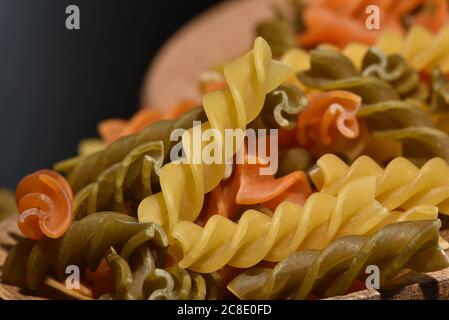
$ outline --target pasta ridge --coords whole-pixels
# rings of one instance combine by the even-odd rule
[[[225,129],[232,129],[244,132],[247,125],[257,117],[263,108],[266,94],[277,88],[286,78],[290,69],[288,65],[272,60],[271,50],[263,38],[256,38],[252,51],[225,66],[224,73],[228,88],[209,93],[203,97],[203,105],[208,121],[201,125],[201,130],[214,129],[220,137],[225,137]],[[176,161],[164,165],[160,171],[160,178],[161,192],[145,198],[141,203],[138,210],[139,222],[156,222],[162,225],[170,237],[172,231],[178,222],[183,220],[192,221],[196,219],[200,212],[203,205],[204,195],[217,186],[224,176],[226,164],[223,157],[220,163],[205,164],[201,161],[195,161],[195,157],[204,150],[204,145],[199,149],[195,149],[194,127],[183,134],[182,143],[188,163]],[[232,151],[232,156],[240,146],[235,142]],[[222,155],[226,155],[223,149]]]
[[[437,220],[411,221],[397,223],[386,226],[370,237],[360,236],[352,236],[340,238],[321,251],[308,251],[296,252],[277,264],[273,269],[261,268],[246,271],[235,278],[228,284],[228,289],[241,299],[305,299],[311,294],[327,297],[345,294],[356,278],[363,276],[366,267],[373,264],[380,269],[380,286],[384,287],[390,284],[395,276],[405,267],[420,272],[428,272],[447,267],[449,263],[449,259],[445,252],[438,245],[438,232],[441,225],[441,221]],[[423,256],[431,257],[433,261],[429,259],[422,259]]]
[[[119,299],[133,300],[134,299],[163,300],[214,300],[218,298],[219,294],[220,280],[217,274],[205,274],[203,275],[174,266],[163,269],[161,268],[152,268],[151,252],[139,248],[141,257],[141,261],[147,259],[147,263],[143,262],[135,269],[126,259],[114,252],[108,255],[108,262],[114,272],[115,278],[115,292],[103,295],[99,298],[108,300]]]
[[[220,215],[215,215],[211,217],[203,228],[191,222],[185,221],[179,223],[174,229],[173,236],[176,240],[171,253],[180,260],[179,266],[203,273],[213,272],[227,265],[240,268],[247,268],[255,265],[263,260],[272,261],[279,261],[297,250],[310,249],[321,249],[327,246],[333,239],[346,235],[361,235],[370,234],[387,224],[399,221],[427,219],[436,219],[438,212],[435,207],[427,206],[416,207],[406,212],[391,212],[381,205],[374,199],[376,182],[376,177],[363,177],[346,184],[336,196],[322,192],[313,194],[308,198],[303,206],[285,201],[277,207],[272,217],[255,210],[248,210],[240,218],[238,222],[234,222]]]
[[[399,157],[392,160],[384,169],[368,156],[362,156],[356,159],[350,167],[336,156],[329,153],[321,157],[317,162],[318,167],[310,173],[313,182],[320,192],[335,194],[346,184],[355,179],[365,176],[376,176],[376,199],[389,210],[402,209],[409,209],[418,205],[426,205],[437,206],[441,213],[449,214],[449,165],[442,158],[434,158],[428,161],[420,168],[405,158]]]
[[[151,273],[159,265],[168,245],[168,239],[162,228],[156,224],[151,223],[143,224],[137,222],[133,217],[113,212],[103,212],[90,215],[78,221],[73,222],[66,234],[57,239],[44,238],[38,241],[33,241],[26,239],[20,242],[11,250],[6,259],[3,269],[3,279],[13,284],[20,284],[32,290],[39,289],[47,274],[54,272],[61,281],[66,278],[66,267],[70,265],[76,265],[81,269],[87,267],[92,271],[96,270],[102,260],[111,248],[120,252],[120,256],[127,260],[136,253],[142,257],[147,273]]]
[[[153,193],[152,188],[157,181],[159,173],[171,144],[169,140],[171,130],[182,128],[187,128],[192,125],[192,121],[201,120],[204,116],[203,108],[198,108],[184,114],[175,120],[162,121],[152,124],[139,133],[124,137],[112,143],[104,150],[87,157],[78,164],[69,176],[69,180],[74,188],[84,187],[76,193],[73,208],[73,214],[77,220],[96,212],[111,210],[124,213],[129,213],[126,203],[130,203],[137,207],[141,200]]]

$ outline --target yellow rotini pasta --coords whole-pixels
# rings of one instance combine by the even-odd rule
[[[256,118],[262,109],[266,94],[278,87],[287,77],[290,71],[289,65],[272,60],[271,50],[265,40],[257,37],[252,51],[240,58],[224,66],[224,73],[228,88],[207,94],[203,100],[203,106],[209,121],[202,125],[201,130],[213,128],[223,137],[225,129],[238,129],[245,131],[246,125]],[[161,224],[170,235],[177,222],[183,220],[193,221],[199,214],[203,205],[204,195],[212,190],[223,178],[225,171],[225,159],[207,165],[201,161],[194,161],[198,153],[202,154],[203,145],[200,150],[195,150],[192,129],[183,135],[182,143],[188,162],[171,162],[162,167],[160,174],[160,180],[161,192],[148,197],[141,202],[138,210],[139,222],[152,221]],[[233,146],[232,156],[239,147],[236,142]],[[226,152],[222,152],[223,157]]]
[[[302,71],[308,70],[310,67],[310,56],[308,52],[302,49],[298,48],[292,48],[285,52],[280,61],[285,63],[291,65],[291,70],[287,80],[287,82],[295,85],[299,87],[304,90],[307,89],[296,77],[297,72]]]
[[[389,31],[384,32],[379,38],[376,45],[385,55],[395,54],[399,54],[403,56],[412,67],[418,71],[431,71],[433,67],[440,66],[444,73],[449,72],[449,26],[442,29],[436,35],[421,26],[417,25],[412,27],[405,37],[397,33]],[[361,57],[363,57],[369,47],[365,44],[355,43],[347,46],[342,52],[355,63],[354,64],[360,68]]]
[[[373,176],[377,177],[376,199],[389,210],[402,209],[409,209],[418,205],[433,205],[438,207],[441,213],[449,214],[449,165],[442,158],[434,158],[427,161],[420,169],[407,159],[400,157],[393,159],[384,169],[368,156],[360,156],[350,167],[334,154],[328,154],[321,157],[317,162],[317,168],[311,171],[310,175],[314,184],[321,192],[336,195],[346,184],[355,179],[366,176]]]
[[[404,56],[411,65],[413,67],[419,71],[424,70],[429,71],[436,66],[440,66],[444,72],[449,72],[449,25],[439,31],[436,35],[421,26],[416,25],[409,31],[405,37],[392,33],[386,32],[382,34],[378,42],[377,46],[386,54],[398,53]]]
[[[213,272],[227,265],[240,268],[247,268],[253,266],[263,260],[272,261],[279,261],[299,249],[319,250],[324,248],[335,238],[347,235],[368,235],[375,232],[387,224],[394,222],[437,218],[438,208],[431,206],[421,206],[413,208],[405,212],[390,212],[375,199],[376,177],[362,177],[345,185],[336,196],[321,192],[312,194],[303,207],[286,201],[280,204],[275,211],[272,217],[256,210],[248,210],[240,218],[237,223],[219,215],[212,216],[203,228],[191,222],[183,221],[176,225],[172,235],[176,240],[171,250],[173,255],[180,260],[179,265],[197,272],[206,273]]]
[[[416,25],[409,30],[405,36],[399,34],[391,31],[387,31],[381,34],[375,46],[381,50],[385,55],[396,54],[401,54],[411,66],[418,71],[431,71],[433,67],[439,66],[445,74],[449,71],[449,26],[442,29],[435,35],[422,26]],[[360,71],[362,64],[362,59],[370,47],[362,43],[351,43],[341,51],[357,66]],[[340,48],[327,44],[322,44],[318,47],[340,51]]]
[[[293,66],[288,77],[287,82],[295,85],[299,87],[303,90],[308,91],[309,89],[302,83],[298,80],[297,75],[298,72],[303,71],[310,69],[310,63],[311,59],[308,51],[298,48],[292,48],[285,52],[280,61]],[[345,48],[342,53],[350,59],[354,64],[358,70],[361,70],[363,58],[368,50],[368,46],[364,44],[358,43],[352,43]],[[321,49],[329,49],[333,50],[340,51],[340,49],[336,47],[329,44],[323,44],[318,47]]]

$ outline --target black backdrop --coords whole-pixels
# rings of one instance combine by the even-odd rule
[[[138,107],[139,90],[146,68],[157,50],[169,36],[192,17],[219,1],[215,0],[69,0],[0,0],[0,186],[13,188],[22,176],[40,168],[50,167],[56,161],[75,155],[78,140],[96,135],[96,125],[100,120],[110,117],[129,117]],[[80,30],[70,31],[65,28],[65,9],[70,3],[80,7]]]

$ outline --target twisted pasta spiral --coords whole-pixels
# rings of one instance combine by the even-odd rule
[[[444,27],[435,35],[424,27],[415,25],[407,32],[405,36],[399,34],[395,32],[387,31],[381,34],[375,46],[377,48],[386,55],[399,55],[403,57],[411,67],[418,71],[424,71],[429,72],[435,67],[440,67],[444,73],[449,72],[449,48],[447,44],[449,41],[449,26]],[[359,43],[352,43],[347,45],[343,51],[347,57],[351,59],[356,65],[361,67],[362,58],[369,49],[369,46]]]
[[[19,183],[16,189],[16,200],[18,209],[20,213],[18,225],[23,234],[31,239],[37,240],[45,235],[52,238],[58,238],[67,231],[73,219],[72,210],[72,206],[73,196],[72,191],[66,180],[56,172],[49,170],[40,170],[23,178]]]
[[[420,169],[407,159],[400,157],[394,159],[384,169],[368,156],[360,156],[350,167],[336,156],[331,154],[326,154],[317,161],[318,167],[310,173],[313,182],[320,192],[335,195],[350,182],[361,177],[375,176],[377,181],[375,193],[378,201],[389,210],[402,209],[409,209],[418,205],[428,205],[437,206],[441,213],[449,214],[449,165],[442,158],[434,158],[426,162]]]
[[[423,102],[427,100],[429,93],[429,89],[426,84],[420,81],[420,77],[417,71],[412,68],[400,54],[392,54],[387,56],[378,48],[375,47],[368,50],[363,59],[362,63],[363,75],[366,76],[375,76],[391,84],[402,99],[412,98]]]
[[[142,199],[153,193],[153,188],[157,186],[158,175],[171,143],[169,139],[172,130],[192,127],[193,121],[200,120],[205,116],[201,107],[180,116],[177,120],[161,121],[149,126],[139,133],[122,138],[111,144],[104,150],[89,156],[78,164],[69,176],[70,183],[77,189],[84,186],[75,196],[73,208],[75,219],[79,219],[89,214],[102,211],[112,210],[124,213],[128,212],[127,203],[136,208]]]
[[[151,289],[152,294],[149,297],[150,300],[214,300],[220,298],[220,290],[221,280],[217,274],[201,274],[188,270],[183,269],[179,267],[171,267],[164,269],[156,269],[156,272],[150,277],[148,285]]]
[[[380,271],[380,286],[384,287],[390,284],[395,276],[403,269],[407,268],[420,272],[429,272],[438,270],[449,266],[449,259],[445,252],[438,246],[438,232],[442,222],[438,220],[400,222],[389,225],[380,230],[370,238],[361,236],[351,236],[342,238],[335,241],[322,251],[309,251],[295,252],[279,263],[272,269],[257,269],[246,271],[235,278],[228,284],[228,289],[241,299],[306,299],[311,294],[327,297],[344,294],[350,287],[356,278],[362,276],[367,265],[376,265]]]
[[[115,278],[115,292],[103,295],[99,299],[123,299],[127,300],[138,299],[161,300],[213,300],[218,298],[220,281],[217,274],[210,274],[203,275],[177,267],[171,267],[164,269],[158,268],[154,269],[154,264],[151,251],[147,248],[139,248],[137,253],[139,253],[138,260],[128,262],[125,258],[118,254],[114,251],[108,255],[108,262],[114,272]]]
[[[297,76],[300,82],[308,88],[324,91],[337,90],[342,90],[349,91],[361,97],[364,103],[368,104],[392,100],[399,100],[400,98],[394,88],[387,82],[378,78],[370,76],[362,76],[357,68],[351,60],[342,53],[334,50],[324,49],[317,49],[310,51],[310,68],[304,71],[297,72]]]
[[[386,32],[381,35],[376,46],[386,54],[391,54],[395,53],[400,54],[404,57],[412,67],[419,71],[431,71],[433,67],[440,66],[445,73],[449,71],[449,48],[447,44],[449,41],[449,26],[444,27],[435,35],[424,27],[420,26],[413,26],[408,33],[404,37],[396,33]]]
[[[204,273],[216,271],[226,265],[241,268],[251,267],[262,260],[279,261],[299,249],[324,249],[333,239],[346,235],[365,235],[376,231],[384,225],[397,221],[424,219],[436,219],[438,212],[435,207],[423,206],[414,208],[406,212],[390,212],[374,199],[376,183],[376,177],[363,177],[346,184],[338,193],[336,197],[323,192],[312,194],[307,200],[303,207],[289,202],[284,202],[279,205],[271,217],[255,210],[247,210],[236,223],[219,215],[212,216],[203,228],[193,223],[186,221],[180,222],[173,231],[173,237],[177,240],[172,251],[174,255],[182,258],[179,263],[181,267]]]
[[[228,89],[211,92],[204,97],[203,106],[209,121],[201,125],[202,132],[213,127],[220,137],[225,137],[224,129],[232,129],[244,132],[246,125],[256,118],[264,105],[265,95],[280,85],[286,78],[290,69],[289,66],[272,60],[271,51],[266,41],[258,37],[251,52],[225,66],[224,71]],[[179,221],[183,220],[194,221],[199,214],[203,205],[204,195],[212,190],[223,178],[226,165],[224,156],[220,163],[206,164],[201,161],[195,161],[195,157],[201,156],[204,146],[196,150],[195,145],[199,141],[192,141],[194,135],[191,128],[183,137],[182,144],[189,163],[172,162],[163,166],[160,171],[160,180],[161,192],[148,197],[141,202],[138,211],[139,221],[144,222],[153,221],[162,225],[169,235]],[[232,156],[240,146],[236,143],[231,151]],[[222,155],[226,154],[224,149]]]
[[[113,212],[103,212],[90,215],[78,221],[72,223],[66,234],[62,237],[57,239],[43,238],[37,242],[26,239],[20,242],[11,250],[6,259],[2,271],[2,278],[9,283],[34,290],[40,287],[46,275],[55,273],[60,280],[64,280],[66,276],[66,266],[75,265],[82,271],[86,267],[93,271],[97,269],[101,261],[106,255],[111,247],[120,252],[120,256],[127,260],[133,258],[137,252],[140,257],[139,268],[144,268],[146,274],[153,272],[156,267],[160,266],[168,241],[165,233],[161,227],[152,223],[142,224],[137,222],[133,217]],[[145,277],[141,276],[141,285]]]

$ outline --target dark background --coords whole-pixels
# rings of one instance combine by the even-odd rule
[[[184,23],[220,0],[192,0],[188,1],[158,0],[0,0],[0,187],[14,188],[19,179],[26,174],[41,168],[51,167],[54,162],[76,155],[78,140],[96,135],[96,125],[100,120],[111,117],[130,117],[138,107],[139,90],[147,67],[160,46]],[[80,30],[66,30],[65,25],[65,9],[70,3],[80,7]]]

